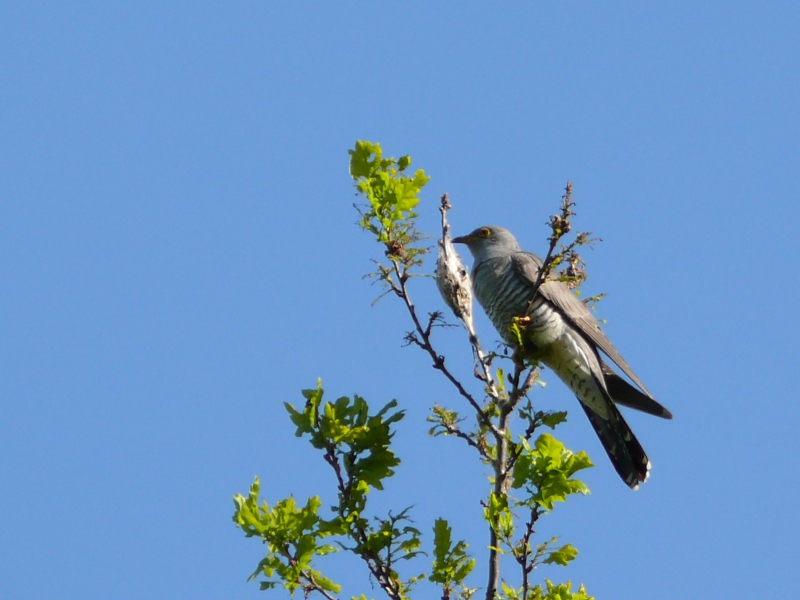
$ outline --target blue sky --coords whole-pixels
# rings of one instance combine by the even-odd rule
[[[457,409],[460,403],[419,350],[400,347],[408,320],[391,297],[370,307],[379,290],[362,279],[380,250],[356,226],[346,152],[358,138],[378,141],[390,155],[408,154],[432,177],[420,206],[419,228],[436,232],[438,195],[449,192],[456,234],[490,222],[511,228],[527,250],[544,253],[547,221],[567,180],[574,182],[578,227],[604,238],[589,255],[588,293],[608,292],[599,309],[610,337],[651,391],[676,415],[672,423],[626,412],[653,463],[652,479],[634,494],[618,480],[572,396],[554,377],[535,402],[572,411],[559,436],[573,449],[586,449],[599,465],[584,477],[593,493],[557,509],[540,535],[560,534],[582,551],[571,568],[542,570],[539,575],[582,582],[599,599],[798,596],[798,524],[797,279],[800,170],[800,7],[795,3],[524,3],[499,8],[480,3],[81,3],[6,3],[0,23],[0,373],[0,596],[7,598],[257,598],[258,585],[244,583],[263,550],[233,527],[231,497],[260,475],[266,499],[319,494],[332,503],[332,477],[307,443],[297,439],[282,407],[321,377],[331,397],[359,392],[377,406],[395,397],[408,412],[395,439],[403,464],[376,507],[415,505],[416,524],[427,533],[436,516],[446,516],[479,557],[488,537],[479,521],[486,474],[458,441],[427,437],[425,418],[434,401]],[[348,593],[373,595],[362,567],[334,557],[329,567]],[[469,380],[469,352],[461,330],[442,332],[439,344]],[[422,311],[441,308],[431,279],[418,279],[411,290]],[[496,339],[482,314],[477,324],[485,340]]]

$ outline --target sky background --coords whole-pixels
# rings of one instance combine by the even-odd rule
[[[359,392],[377,407],[395,397],[408,413],[395,438],[402,464],[384,494],[374,495],[375,510],[412,506],[417,526],[427,534],[436,516],[445,516],[480,559],[472,585],[485,586],[485,527],[480,518],[487,474],[458,440],[428,437],[425,419],[435,401],[456,409],[463,406],[420,350],[401,347],[409,320],[393,297],[370,306],[381,290],[362,279],[381,250],[357,226],[347,152],[358,138],[381,143],[388,155],[407,154],[432,177],[419,206],[419,228],[436,233],[438,195],[448,191],[454,206],[450,216],[456,235],[488,223],[509,226],[527,250],[545,253],[548,219],[569,179],[578,205],[576,226],[605,240],[588,253],[587,293],[609,293],[599,307],[608,335],[655,396],[676,415],[672,422],[625,412],[654,464],[650,480],[635,494],[621,484],[570,392],[549,373],[538,406],[572,411],[558,436],[575,450],[586,449],[598,465],[584,476],[593,493],[560,506],[543,524],[539,540],[558,533],[581,551],[569,569],[543,568],[536,576],[581,582],[599,599],[798,597],[800,457],[797,370],[800,143],[800,6],[796,2],[522,3],[501,7],[475,2],[337,3],[4,3],[0,19],[0,556],[0,597],[35,599],[286,598],[284,591],[265,595],[247,580],[264,550],[232,525],[233,497],[260,475],[266,500],[321,494],[326,506],[334,501],[332,474],[306,441],[297,439],[281,403],[302,403],[300,392],[321,378],[330,398]],[[380,598],[361,564],[336,555],[320,565],[351,594]],[[467,342],[460,328],[440,333],[436,343],[474,390]],[[432,280],[419,278],[411,289],[421,312],[442,308]],[[497,338],[482,313],[477,324],[486,344]],[[435,589],[423,586],[418,597],[434,597]]]

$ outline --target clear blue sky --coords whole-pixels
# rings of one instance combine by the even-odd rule
[[[560,533],[582,551],[572,567],[540,574],[585,583],[598,600],[800,597],[798,515],[798,241],[800,170],[800,8],[796,2],[523,3],[501,8],[482,3],[114,3],[5,3],[0,31],[0,597],[35,599],[267,598],[246,580],[263,550],[233,527],[231,498],[260,474],[267,499],[318,494],[332,503],[331,476],[307,443],[297,439],[281,405],[321,378],[332,397],[358,392],[377,405],[396,397],[409,413],[396,438],[403,463],[388,491],[400,508],[414,503],[417,525],[427,533],[436,515],[447,516],[480,557],[487,539],[478,517],[486,479],[469,451],[454,440],[428,438],[425,418],[432,403],[460,404],[420,351],[401,347],[406,315],[390,297],[370,307],[379,290],[361,278],[380,251],[356,226],[346,152],[358,138],[381,142],[388,154],[408,154],[433,177],[420,206],[419,227],[435,233],[437,195],[450,192],[456,234],[490,222],[511,227],[525,248],[544,253],[547,221],[568,178],[574,182],[579,227],[604,238],[589,256],[589,293],[608,292],[599,309],[610,337],[656,397],[676,414],[672,423],[632,413],[629,420],[653,460],[652,479],[634,494],[618,480],[571,394],[556,379],[535,397],[539,405],[573,411],[560,436],[574,449],[586,449],[599,465],[585,476],[593,494],[557,509],[542,535]],[[362,568],[334,558],[330,564],[348,592],[372,594]],[[442,333],[440,344],[469,380],[469,353],[460,330]],[[419,279],[412,291],[422,311],[441,308],[431,280]],[[496,339],[483,315],[477,324],[485,339]]]

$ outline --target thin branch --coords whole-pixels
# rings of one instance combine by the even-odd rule
[[[517,401],[513,405],[512,409],[516,407],[523,397],[527,395],[540,375],[540,371],[538,366],[534,366],[529,370],[525,380],[521,387],[517,388],[517,384],[521,373],[520,371],[515,371],[515,377],[513,381],[514,388],[512,389],[511,398],[517,397]],[[511,472],[516,462],[523,452],[523,446],[520,444],[516,444],[509,458],[506,468],[507,473]],[[537,427],[536,421],[530,421],[523,435],[525,440],[529,440],[532,436]]]
[[[404,302],[417,332],[422,339],[414,342],[427,352],[432,359],[434,368],[441,371],[445,376],[455,387],[461,396],[466,399],[476,412],[483,425],[493,433],[496,437],[500,437],[499,432],[492,422],[485,415],[480,405],[470,393],[465,389],[463,385],[449,370],[445,365],[445,357],[436,352],[431,342],[429,333],[422,325],[417,315],[415,306],[409,296],[406,285],[407,277],[396,260],[391,260],[399,283],[392,281],[391,285],[397,288],[396,293]],[[487,394],[492,395],[488,389]],[[493,382],[490,388],[494,388]]]
[[[309,583],[307,586],[303,586],[306,598],[310,592],[316,591],[320,593],[326,600],[337,600],[337,598],[331,594],[326,590],[319,586],[316,581],[312,574],[305,571],[301,571],[301,576],[305,578]]]
[[[540,515],[538,505],[534,505],[531,509],[531,516],[526,525],[525,531],[518,547],[522,547],[522,554],[516,556],[516,559],[522,568],[523,590],[522,600],[527,600],[529,591],[529,575],[536,565],[531,559],[530,544],[530,539],[534,531],[534,526]]]
[[[448,434],[453,435],[465,441],[470,446],[476,449],[481,456],[487,460],[491,460],[484,447],[471,437],[453,425],[448,423],[440,423],[441,427],[443,427]]]
[[[398,585],[391,576],[391,571],[378,556],[365,552],[357,552],[366,563],[371,574],[375,578],[379,585],[392,600],[401,600],[402,595]],[[352,480],[349,476],[347,482],[343,479],[341,464],[335,450],[335,446],[329,442],[326,446],[326,452],[324,459],[332,466],[337,478],[337,485],[342,499],[340,503],[339,512],[341,517],[344,509],[343,503],[349,501],[352,487]],[[356,519],[351,522],[352,534],[358,544],[362,546],[367,542],[368,536],[366,530],[360,523],[360,519]]]
[[[533,287],[533,293],[525,314],[526,316],[531,308],[537,293],[540,287],[545,281],[552,267],[555,257],[553,253],[561,238],[571,230],[571,223],[569,217],[574,215],[572,208],[574,204],[571,199],[572,189],[572,184],[569,180],[565,187],[565,193],[562,197],[561,211],[559,215],[552,215],[549,224],[551,228],[551,236],[548,238],[549,242],[549,248],[541,267]]]

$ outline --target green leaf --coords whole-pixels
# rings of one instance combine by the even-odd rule
[[[541,413],[541,420],[543,424],[551,429],[555,429],[556,426],[567,421],[567,411],[560,411],[558,412],[553,412]]]
[[[522,587],[518,588],[514,588],[510,586],[503,580],[501,582],[501,588],[503,593],[508,600],[517,600],[523,598],[523,591]]]
[[[325,438],[336,444],[342,441],[351,431],[347,424],[339,419],[334,405],[327,403],[324,406],[322,418],[320,420],[320,431]]]
[[[514,465],[512,487],[516,489],[525,488],[531,493],[527,503],[539,504],[549,510],[553,509],[555,501],[565,501],[568,495],[579,493],[585,494],[589,492],[588,487],[582,482],[573,478],[574,474],[580,470],[594,466],[584,451],[574,455],[559,441],[549,434],[541,434],[532,448],[526,440],[521,439],[522,453]]]
[[[496,384],[498,389],[501,393],[505,392],[506,387],[505,386],[505,374],[503,368],[498,368],[496,372]]]
[[[546,564],[555,564],[565,566],[571,561],[575,559],[578,553],[578,550],[570,544],[566,544],[560,548],[549,552],[548,556],[541,561]]]
[[[545,579],[547,590],[545,595],[542,595],[541,587],[537,586],[539,590],[539,595],[532,598],[544,600],[594,600],[595,597],[587,596],[585,588],[582,584],[577,592],[573,593],[571,590],[571,582],[556,585],[549,580]]]
[[[353,150],[348,151],[351,156],[350,167],[351,176],[356,179],[362,177],[368,177],[372,172],[376,164],[380,164],[382,152],[381,148],[379,144],[372,144],[371,142],[358,140]]]
[[[454,587],[463,585],[464,580],[474,568],[475,560],[466,553],[468,546],[463,540],[453,544],[451,528],[445,519],[439,518],[434,522],[434,557],[432,574],[427,578],[432,582],[441,584],[445,590],[450,590]]]
[[[484,518],[495,531],[499,539],[507,544],[511,545],[515,527],[514,520],[508,505],[508,497],[504,495],[498,495],[491,491],[489,496],[489,500],[484,510]]]

